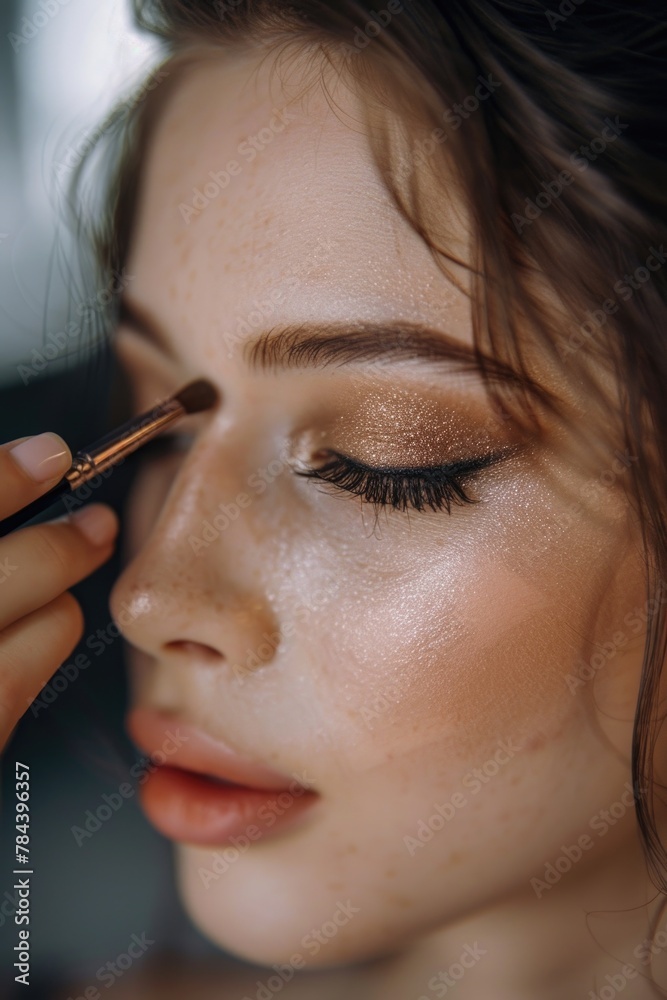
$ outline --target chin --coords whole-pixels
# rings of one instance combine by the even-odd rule
[[[400,943],[378,938],[377,913],[373,912],[375,923],[370,938],[360,923],[364,908],[368,917],[375,908],[361,904],[358,889],[353,898],[344,888],[332,897],[330,892],[317,886],[309,890],[303,872],[292,871],[291,880],[289,865],[275,862],[276,867],[243,859],[205,887],[200,873],[202,869],[212,870],[215,851],[180,844],[177,850],[177,874],[180,897],[188,917],[201,933],[221,949],[247,962],[268,968],[282,966],[295,971],[333,969],[360,963],[389,954],[398,949]]]

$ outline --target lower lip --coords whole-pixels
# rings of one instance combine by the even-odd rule
[[[263,791],[243,786],[222,784],[197,773],[162,764],[151,772],[141,788],[141,805],[148,819],[162,834],[176,841],[196,845],[212,846],[237,841],[236,846],[246,848],[252,844],[283,831],[300,820],[320,796],[304,790],[297,796],[288,791]]]

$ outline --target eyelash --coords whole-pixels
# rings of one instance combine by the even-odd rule
[[[389,506],[393,509],[403,511],[410,509],[421,511],[428,509],[435,511],[446,509],[450,515],[452,504],[463,505],[477,502],[466,493],[462,482],[503,457],[494,453],[470,460],[452,463],[443,466],[374,468],[336,452],[331,452],[331,458],[321,467],[296,472],[302,476],[321,480],[335,488],[361,497],[363,501],[374,505],[376,509]]]
[[[445,509],[450,515],[452,505],[472,504],[477,502],[466,493],[463,482],[504,457],[503,453],[492,453],[472,459],[439,466],[411,467],[372,467],[334,451],[322,466],[295,471],[298,476],[318,480],[336,489],[362,498],[363,502],[372,504],[377,509],[388,506],[395,510],[438,511]],[[186,451],[190,440],[183,434],[162,434],[143,446],[137,454],[150,459]]]

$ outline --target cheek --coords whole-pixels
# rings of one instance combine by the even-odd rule
[[[553,519],[564,511],[536,490],[530,502],[505,509],[502,521],[480,511],[457,511],[448,523],[446,513],[432,533],[413,531],[411,538],[358,538],[345,546],[312,542],[309,561],[296,553],[292,581],[302,580],[303,595],[317,583],[327,594],[322,565],[337,583],[325,607],[315,614],[299,637],[302,658],[317,665],[319,703],[326,706],[319,719],[336,751],[337,768],[362,771],[434,742],[453,760],[467,761],[495,748],[498,738],[513,738],[529,749],[563,737],[579,743],[591,739],[590,700],[593,684],[580,696],[567,681],[618,628],[619,618],[639,602],[644,580],[622,516],[612,511],[604,520],[585,516]],[[608,698],[618,707],[619,693],[628,718],[636,695],[637,657],[622,664],[619,656]]]
[[[294,519],[295,503],[280,491],[269,507],[253,506],[242,519],[262,552],[266,589],[275,599],[285,641],[276,663],[231,693],[246,700],[245,712],[270,710],[268,729],[276,724],[281,744],[287,719],[295,742],[314,747],[329,778],[366,770],[434,743],[462,766],[492,752],[499,738],[511,738],[530,748],[561,737],[580,742],[590,738],[590,685],[576,697],[567,679],[618,629],[619,617],[640,604],[644,579],[633,559],[623,517],[612,508],[603,519],[590,517],[554,496],[535,478],[510,491],[500,487],[484,507],[457,509],[452,514],[379,517],[380,530],[373,532],[373,517],[354,500],[320,496],[322,507]],[[139,549],[153,528],[181,461],[175,456],[138,475],[129,507],[129,545]],[[636,657],[627,665],[618,657],[603,677],[608,703],[630,715],[635,691]],[[214,702],[228,701],[230,678],[220,675]],[[222,546],[215,558],[226,560]]]

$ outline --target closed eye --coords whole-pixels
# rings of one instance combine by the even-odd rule
[[[467,492],[467,483],[483,470],[506,458],[516,448],[509,448],[481,456],[437,466],[392,466],[374,467],[335,451],[324,452],[329,456],[323,464],[316,467],[295,470],[295,475],[320,481],[336,490],[357,496],[377,509],[385,507],[401,511],[445,510],[451,515],[453,505],[461,506],[478,502]],[[146,444],[137,454],[149,461],[173,454],[185,453],[192,444],[192,437],[186,434],[163,433]]]
[[[385,507],[403,511],[410,509],[421,511],[428,509],[435,511],[445,509],[451,515],[451,506],[469,504],[476,502],[467,492],[464,483],[479,472],[506,457],[508,450],[466,460],[438,466],[410,467],[373,467],[337,452],[329,452],[330,456],[322,466],[297,471],[298,475],[319,480],[339,490],[361,497],[364,502],[373,504],[376,508]]]

